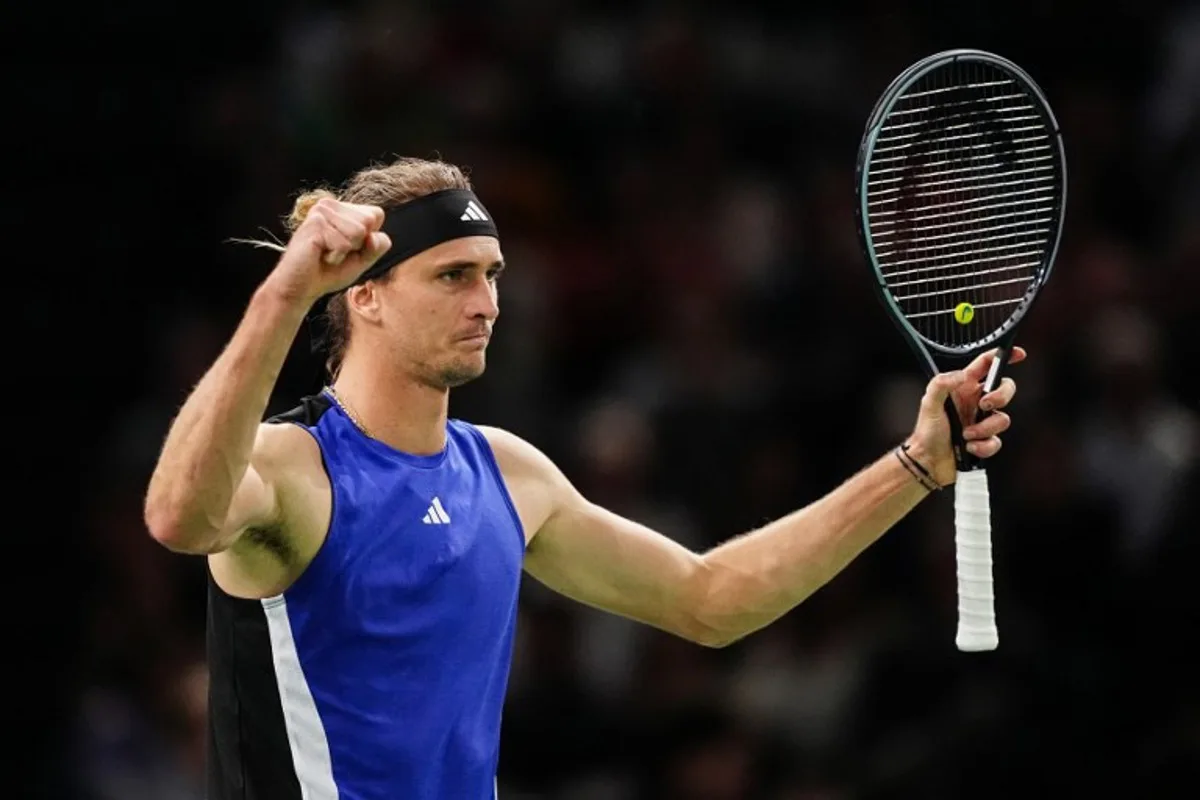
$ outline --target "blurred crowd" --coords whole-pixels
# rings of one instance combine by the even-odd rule
[[[186,100],[163,108],[162,173],[145,166],[146,186],[186,185],[169,199],[171,270],[124,266],[155,302],[126,297],[129,352],[113,370],[123,393],[94,399],[101,416],[88,457],[93,489],[84,500],[86,571],[67,772],[85,800],[196,800],[204,795],[204,561],[169,554],[150,539],[141,520],[141,496],[170,418],[225,342],[272,258],[228,239],[277,233],[296,192],[394,155],[439,156],[466,167],[501,229],[508,269],[487,375],[452,396],[452,415],[513,430],[545,450],[588,497],[701,551],[816,499],[908,433],[924,381],[918,366],[873,295],[853,225],[854,163],[863,124],[879,92],[913,59],[946,47],[979,46],[1018,61],[1044,88],[1064,130],[1069,170],[1068,220],[1053,278],[1020,335],[1030,359],[1012,371],[1020,386],[1004,451],[991,466],[1000,650],[966,655],[954,649],[955,595],[952,497],[934,496],[809,601],[774,625],[724,650],[708,650],[570,603],[526,579],[502,743],[499,796],[513,800],[818,800],[1056,796],[1182,797],[1200,776],[1200,695],[1188,648],[1200,627],[1190,583],[1200,456],[1200,333],[1200,14],[1195,6],[1149,3],[1108,17],[1079,4],[1047,4],[1030,13],[934,4],[924,11],[879,3],[771,13],[743,3],[661,5],[513,0],[427,4],[376,2],[268,4],[221,37],[181,80]],[[269,410],[283,411],[320,386],[319,364],[300,337]],[[143,102],[133,81],[111,89],[116,105]]]

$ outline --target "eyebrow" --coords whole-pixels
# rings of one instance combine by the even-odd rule
[[[440,271],[456,269],[464,269],[481,268],[480,262],[464,259],[458,259],[441,263],[435,264],[435,271]],[[483,267],[487,269],[505,270],[507,266],[505,260],[501,259]]]

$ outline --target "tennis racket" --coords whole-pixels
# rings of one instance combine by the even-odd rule
[[[997,350],[982,390],[993,391],[1009,358],[1017,328],[1051,273],[1062,229],[1066,197],[1066,163],[1059,127],[1042,92],[1026,73],[1010,61],[980,50],[958,49],[930,55],[902,72],[883,93],[869,118],[858,154],[856,215],[861,244],[875,275],[878,294],[930,377],[960,367],[992,347]],[[955,512],[958,606],[957,649],[964,651],[994,650],[998,645],[993,586],[990,508],[987,476],[978,459],[966,450],[959,416],[950,398],[946,402],[958,472],[955,487]]]

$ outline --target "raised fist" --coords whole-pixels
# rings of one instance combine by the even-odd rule
[[[348,203],[329,197],[322,197],[311,206],[302,222],[295,229],[280,260],[277,270],[293,290],[313,300],[350,285],[391,247],[391,240],[380,229],[384,220],[384,211],[378,206]]]

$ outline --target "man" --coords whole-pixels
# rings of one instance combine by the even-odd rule
[[[290,219],[291,236],[276,266],[255,293],[231,341],[191,394],[171,427],[148,489],[144,514],[152,536],[174,551],[207,555],[209,568],[210,798],[382,799],[492,798],[521,569],[569,597],[712,647],[724,646],[777,619],[820,587],[929,493],[956,478],[943,402],[949,394],[972,420],[990,357],[930,382],[908,441],[808,507],[702,555],[587,501],[540,451],[511,433],[448,419],[448,392],[483,373],[487,343],[498,314],[496,279],[504,267],[497,228],[461,171],[447,163],[406,159],[360,172],[340,191],[302,195]],[[315,301],[328,298],[330,387],[281,418],[260,422],[291,343]],[[995,455],[1010,418],[999,412],[966,429],[969,451],[982,457]],[[1010,403],[1016,387],[1007,379],[981,402],[996,410]]]

